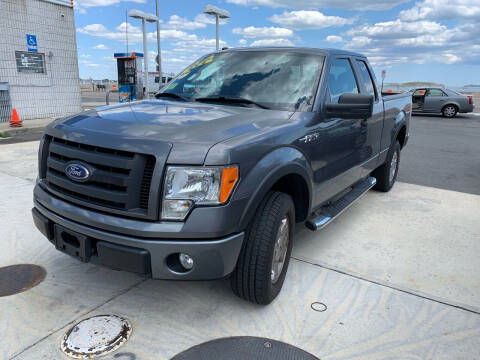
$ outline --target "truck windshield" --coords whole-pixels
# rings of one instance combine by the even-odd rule
[[[316,89],[324,61],[324,56],[312,54],[280,51],[233,51],[208,55],[200,59],[185,69],[165,88],[160,92],[178,95],[178,97],[192,101],[200,101],[220,99],[225,103],[232,99],[231,104],[239,106],[257,106],[271,109],[284,110],[311,111]]]

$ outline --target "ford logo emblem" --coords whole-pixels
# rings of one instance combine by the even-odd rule
[[[86,181],[90,177],[91,173],[89,169],[83,165],[76,163],[71,163],[66,166],[65,170],[65,174],[71,179],[75,181],[80,181],[78,182]]]

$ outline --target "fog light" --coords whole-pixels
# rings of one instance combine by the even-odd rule
[[[194,262],[192,258],[187,254],[183,253],[180,253],[179,256],[179,260],[182,266],[187,270],[189,270],[193,268]]]

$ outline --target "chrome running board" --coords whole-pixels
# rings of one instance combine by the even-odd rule
[[[323,207],[317,212],[316,216],[306,221],[305,226],[312,231],[320,230],[329,224],[337,217],[352,205],[357,200],[360,198],[376,184],[376,179],[373,177],[369,177],[355,184],[352,189],[345,195],[339,199],[327,206]]]

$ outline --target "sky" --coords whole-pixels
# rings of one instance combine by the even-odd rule
[[[214,18],[202,13],[204,5],[211,4],[231,12],[231,18],[220,24],[221,47],[293,46],[346,49],[362,53],[370,59],[378,79],[383,68],[387,71],[386,82],[427,81],[441,83],[450,86],[462,86],[468,84],[480,84],[480,0],[422,0],[418,1],[398,0],[175,0],[159,0],[161,27],[160,33],[163,71],[177,73],[201,56],[215,50],[215,27]],[[126,11],[136,9],[155,14],[155,0],[75,0],[75,17],[80,78],[116,79],[116,64],[112,53],[126,51],[126,27],[128,31],[128,51],[143,52],[141,20],[126,18]],[[149,71],[155,70],[156,40],[156,25],[150,22],[147,26],[148,35]]]

